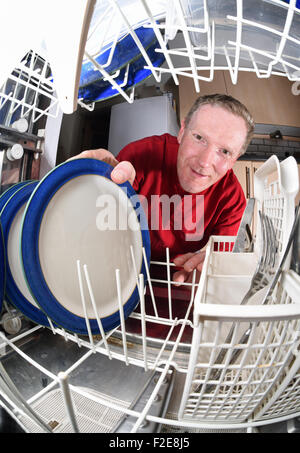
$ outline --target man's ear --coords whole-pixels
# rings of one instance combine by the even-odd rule
[[[185,129],[185,120],[182,120],[181,122],[181,126],[177,136],[177,140],[180,145],[182,138],[182,137],[184,133]]]

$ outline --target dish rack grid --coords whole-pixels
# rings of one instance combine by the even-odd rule
[[[299,9],[293,0],[288,3],[278,0],[267,1],[275,18],[280,16],[285,18],[280,25],[269,23],[265,16],[262,21],[259,15],[264,16],[264,2],[258,1],[251,5],[251,12],[247,7],[247,2],[240,0],[231,3],[220,12],[216,13],[213,5],[209,6],[206,0],[196,2],[181,0],[166,2],[165,7],[160,10],[159,6],[146,0],[141,0],[135,5],[140,15],[140,24],[148,28],[152,28],[159,43],[157,51],[164,54],[166,63],[155,69],[148,61],[146,49],[143,49],[135,34],[134,27],[126,13],[126,6],[115,0],[109,0],[107,4],[107,15],[99,15],[97,27],[104,27],[109,16],[111,22],[120,25],[113,28],[117,31],[111,42],[116,43],[119,38],[120,28],[131,35],[145,56],[145,68],[150,69],[155,80],[159,82],[163,74],[169,74],[177,86],[180,76],[193,78],[195,90],[199,94],[201,81],[213,81],[215,70],[228,70],[233,84],[237,83],[239,71],[254,72],[258,78],[269,78],[272,74],[286,77],[291,81],[299,81],[299,68],[295,54],[295,49],[300,43],[299,37],[294,32],[299,13]],[[134,101],[134,93],[128,94],[123,84],[117,85],[114,81],[114,74],[108,74],[105,70],[105,65],[100,66],[88,51],[91,44],[87,39],[85,57],[93,63],[100,76],[108,80],[129,104]],[[228,39],[223,24],[230,23]],[[256,33],[263,37],[263,41],[252,39]],[[109,60],[113,58],[114,46],[112,44]],[[209,71],[209,75],[201,75],[201,71]]]
[[[1,331],[0,350],[14,351],[20,359],[36,369],[49,380],[49,384],[28,398],[23,397],[14,384],[14,376],[9,376],[1,364],[1,393],[0,404],[27,432],[59,432],[50,422],[58,418],[60,427],[67,425],[67,430],[77,432],[83,431],[108,432],[112,427],[107,420],[105,429],[98,420],[119,413],[117,420],[123,416],[132,417],[135,421],[130,432],[139,432],[146,422],[156,422],[163,426],[167,433],[170,428],[189,429],[226,429],[251,428],[300,416],[300,358],[299,354],[300,332],[300,307],[299,303],[300,277],[292,271],[284,271],[270,306],[245,306],[199,303],[199,287],[195,281],[189,286],[192,293],[185,319],[155,317],[143,313],[130,315],[131,319],[138,320],[141,334],[132,334],[123,326],[108,334],[103,339],[93,336],[90,340],[52,326],[52,333],[63,338],[61,347],[73,341],[82,352],[80,358],[69,367],[57,373],[42,365],[23,350],[21,343],[45,327],[35,326],[10,339]],[[90,357],[98,354],[123,363],[158,372],[157,382],[152,393],[142,409],[138,411],[121,401],[90,390],[75,386],[69,382],[78,368],[83,367]],[[173,403],[175,412],[162,416],[151,416],[151,408],[158,397],[162,384],[174,371],[184,377],[184,387],[176,389]],[[242,350],[242,359],[232,366],[227,361],[220,365],[214,365],[214,358],[221,348],[227,348],[229,354],[238,347]],[[168,334],[160,341],[144,334],[143,330],[155,322],[161,329],[167,326]],[[230,344],[224,343],[223,328],[235,324],[235,336]],[[250,322],[251,333],[248,343],[239,345],[235,343]],[[81,419],[82,403],[88,413],[97,413],[97,420]],[[192,341],[187,344],[181,341],[186,327],[192,330]],[[192,304],[198,305],[193,321],[188,319]],[[223,372],[218,379],[209,376],[217,368]],[[54,394],[54,403],[50,412],[45,410]],[[180,328],[173,339],[169,338],[175,327]],[[193,350],[197,351],[197,360],[194,364]],[[61,401],[58,415],[57,398]],[[164,284],[168,286],[173,282],[166,280]],[[192,373],[192,385],[188,384]],[[223,254],[231,252],[214,252]]]
[[[126,2],[115,0],[108,0],[97,2],[90,0],[87,7],[92,11],[95,6],[91,22],[82,21],[81,27],[70,19],[67,27],[75,38],[56,47],[56,52],[49,56],[39,41],[36,46],[45,61],[45,65],[55,68],[65,60],[73,71],[57,72],[54,79],[41,71],[16,61],[15,70],[1,89],[0,112],[10,103],[12,111],[17,105],[22,107],[21,117],[26,117],[32,110],[35,122],[41,115],[48,116],[58,115],[58,104],[66,114],[73,112],[79,104],[90,111],[94,109],[94,103],[85,103],[83,99],[78,99],[78,86],[74,85],[74,73],[80,78],[82,59],[76,57],[84,54],[84,61],[90,60],[99,74],[99,79],[106,79],[128,103],[132,103],[134,99],[134,90],[128,93],[126,75],[124,81],[119,84],[115,82],[118,72],[108,73],[107,68],[114,57],[117,42],[127,35],[131,36],[145,60],[145,68],[149,69],[155,81],[160,84],[162,76],[167,75],[178,85],[181,77],[187,77],[193,80],[196,92],[200,92],[201,81],[213,81],[215,70],[225,70],[229,72],[233,84],[237,83],[239,72],[244,71],[255,73],[258,78],[268,78],[272,75],[287,77],[294,84],[295,94],[299,94],[300,67],[298,62],[300,41],[299,34],[300,11],[295,0],[287,2],[279,0],[253,0],[249,9],[249,2],[240,0],[227,2],[215,8],[214,2],[185,0],[130,0]],[[135,32],[136,27],[152,28],[158,42],[157,52],[164,54],[165,63],[159,68],[153,66],[145,48]],[[37,102],[28,105],[27,97],[17,94],[24,85],[39,96],[46,96],[54,108],[38,106]],[[63,6],[58,3],[52,6],[52,18],[64,14]],[[25,12],[34,16],[38,22],[43,20],[34,6],[30,4]],[[107,62],[101,65],[97,63],[96,56],[110,49]],[[79,4],[73,7],[73,18],[83,14],[83,5]],[[2,15],[4,21],[10,21],[10,11],[3,8]],[[62,32],[61,28],[65,27],[64,23],[56,23],[57,31]],[[16,89],[6,88],[16,82]],[[78,43],[78,48],[74,53],[74,42]],[[79,38],[86,35],[86,41]]]
[[[25,118],[30,124],[31,128],[41,117],[57,117],[60,108],[52,78],[49,63],[35,52],[31,50],[16,67],[7,79],[0,91],[0,112],[1,124],[5,126],[10,126],[21,118]]]
[[[29,366],[46,376],[47,384],[36,392],[21,394],[14,382],[14,376],[9,376],[0,362],[1,405],[29,432],[41,430],[59,432],[61,428],[72,431],[91,430],[110,431],[123,416],[132,417],[134,421],[130,432],[139,432],[146,423],[153,422],[163,425],[166,431],[173,428],[188,429],[253,429],[257,426],[293,418],[300,415],[300,356],[299,352],[300,334],[300,276],[288,268],[289,258],[274,276],[276,284],[267,304],[261,305],[265,290],[260,291],[249,305],[239,304],[249,287],[257,264],[261,241],[259,227],[253,252],[233,253],[231,249],[236,237],[212,236],[208,244],[200,279],[194,270],[192,281],[178,287],[172,279],[174,268],[167,248],[165,262],[151,262],[151,274],[144,254],[147,279],[146,285],[143,274],[138,274],[132,250],[132,267],[139,290],[139,306],[125,321],[121,298],[120,270],[116,270],[116,284],[119,303],[120,327],[104,334],[96,309],[95,316],[99,325],[100,335],[92,335],[86,318],[88,336],[82,337],[57,327],[49,320],[50,329],[35,326],[12,338],[1,332],[0,351],[12,351]],[[90,357],[103,358],[138,367],[146,373],[151,372],[158,373],[156,384],[144,405],[138,410],[124,402],[72,384],[72,376]],[[274,224],[281,245],[277,249],[278,264],[287,246],[294,215],[294,197],[298,190],[297,162],[291,157],[280,163],[273,155],[256,173],[256,206],[263,209],[266,199],[266,211],[278,220]],[[62,348],[74,343],[82,353],[70,366],[54,371],[28,355],[22,345],[32,334],[47,330],[62,340]],[[180,384],[176,383],[168,405],[168,414],[153,415],[151,411],[166,380],[175,375],[180,377]],[[42,403],[53,397],[53,391],[59,396],[64,420],[57,425],[45,415]],[[77,263],[79,289],[85,277],[89,291],[89,301],[81,294],[84,314],[89,303],[96,307],[87,266]],[[222,363],[216,363],[216,356],[222,349],[227,351]],[[225,340],[228,329],[234,325],[234,332],[231,341]],[[110,427],[99,421],[110,417],[115,420]],[[247,341],[241,341],[241,335],[246,329],[250,330]],[[89,415],[82,418],[82,413],[94,413],[98,420],[92,420]],[[232,363],[229,358],[238,350],[238,359]],[[274,209],[278,196],[281,200],[281,209]],[[274,198],[271,208],[269,199]],[[278,177],[273,178],[274,170]],[[11,311],[12,318],[16,315]]]

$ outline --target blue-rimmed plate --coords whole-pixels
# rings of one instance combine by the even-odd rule
[[[2,309],[5,291],[6,283],[6,256],[4,240],[2,226],[0,223],[0,314]],[[28,183],[28,180],[23,182],[19,182],[7,188],[0,196],[0,213],[3,208],[9,199],[19,188]]]
[[[21,253],[25,276],[31,291],[40,307],[55,323],[69,331],[84,335],[88,334],[77,269],[78,261],[81,267],[87,266],[98,315],[106,332],[120,324],[116,278],[116,269],[120,269],[121,295],[125,318],[131,313],[138,303],[138,290],[136,284],[136,277],[132,263],[131,252],[132,247],[138,273],[146,274],[141,247],[145,247],[148,264],[150,260],[150,239],[145,217],[136,195],[129,183],[118,185],[112,182],[110,178],[112,166],[95,159],[75,159],[57,166],[42,179],[33,192],[27,205],[23,219],[21,239]],[[83,273],[83,291],[87,315],[93,335],[99,333],[97,318],[92,305]]]
[[[44,313],[36,303],[29,290],[26,282],[24,278],[22,266],[20,258],[19,247],[19,240],[23,215],[27,202],[38,183],[37,181],[33,181],[17,184],[6,191],[0,198],[1,205],[7,197],[6,203],[1,208],[0,214],[3,231],[4,242],[6,251],[6,285],[5,296],[7,300],[21,311],[28,318],[37,323],[46,326],[50,325]]]
[[[139,56],[134,62],[130,63],[128,73],[127,70],[127,66],[121,69],[117,77],[114,78],[115,83],[121,86],[124,84],[123,88],[125,91],[139,84],[152,75],[152,71],[149,69],[144,69],[147,64],[143,56]],[[79,89],[78,98],[83,100],[85,102],[99,102],[117,95],[119,95],[119,91],[111,85],[111,83],[102,79],[88,85]],[[164,63],[165,59],[163,53],[155,52],[158,47],[158,42],[156,39],[146,52],[152,63],[153,67],[159,67]],[[123,83],[126,79],[126,84]]]
[[[5,253],[5,249],[3,233],[2,227],[0,222],[0,314],[2,310],[5,291],[6,281],[6,272]]]
[[[22,181],[24,182],[20,182],[16,183],[5,190],[0,196],[0,213],[3,208],[12,195],[23,186],[33,181]]]

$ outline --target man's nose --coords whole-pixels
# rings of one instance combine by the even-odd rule
[[[211,166],[214,161],[215,157],[215,151],[213,146],[212,145],[208,145],[202,149],[200,154],[199,157],[199,163],[200,163],[202,167],[207,167]]]

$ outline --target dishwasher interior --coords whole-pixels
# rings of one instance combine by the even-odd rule
[[[87,336],[78,335],[56,326],[49,317],[49,328],[33,323],[11,304],[4,299],[0,336],[0,395],[1,417],[9,416],[11,431],[40,432],[147,433],[256,432],[298,432],[300,412],[299,300],[300,277],[290,266],[292,249],[298,241],[299,211],[295,211],[294,200],[299,188],[296,160],[291,157],[281,162],[274,155],[255,173],[255,204],[256,220],[252,224],[254,241],[244,241],[244,250],[234,252],[236,237],[212,236],[208,244],[203,270],[200,277],[194,273],[192,282],[177,287],[172,280],[174,268],[167,248],[164,262],[152,262],[149,269],[145,258],[147,283],[138,272],[133,258],[132,267],[139,293],[139,304],[126,320],[120,306],[120,326],[104,333],[99,317],[95,312],[100,334],[93,336],[86,316]],[[143,65],[156,80],[167,72],[177,85],[179,75],[192,77],[197,92],[203,79],[201,70],[209,70],[212,79],[214,70],[226,68],[235,81],[239,70],[250,70],[263,79],[273,73],[298,81],[299,9],[295,0],[284,2],[277,0],[257,2],[257,18],[253,7],[249,9],[249,2],[231,1],[224,7],[219,2],[203,1],[193,12],[196,22],[190,22],[186,6],[195,6],[195,2],[168,2],[167,17],[164,10],[165,2],[155,2],[157,16],[151,13],[150,2],[141,0],[138,4],[146,18],[141,21],[143,27],[153,29],[159,52],[164,55],[165,63],[158,67],[153,66],[133,27],[124,13],[122,1],[98,2],[100,13],[92,34],[104,24],[112,44],[108,55],[111,61],[123,26],[133,38],[145,60]],[[0,98],[2,193],[16,182],[39,179],[41,165],[52,167],[45,152],[45,142],[51,135],[47,129],[50,121],[58,117],[60,105],[67,109],[75,103],[68,87],[68,99],[61,87],[56,94],[49,62],[31,50],[3,85]],[[119,74],[107,71],[108,64],[98,63],[91,54],[91,43],[84,56],[126,102],[134,102],[134,87],[125,85],[130,73],[126,65],[121,83],[117,83]],[[87,111],[95,106],[90,99],[75,98]],[[258,273],[268,275],[267,283],[255,285],[254,278]],[[263,34],[266,49],[259,49],[255,30]],[[88,273],[78,264],[78,279],[88,281]],[[250,304],[242,303],[250,287],[255,290]],[[93,288],[89,287],[89,300],[81,303],[93,306]],[[109,25],[116,17],[120,18],[111,29],[116,36],[109,35]],[[264,26],[254,21],[266,13]],[[219,40],[220,32],[224,32],[226,44]],[[285,20],[277,13],[285,12]],[[116,274],[117,291],[119,282]]]
[[[243,306],[239,303],[251,281],[255,260],[252,253],[237,253],[233,260],[229,245],[235,238],[213,237],[206,257],[205,266],[199,282],[195,280],[184,288],[175,288],[171,282],[172,265],[167,262],[153,265],[163,268],[148,282],[146,290],[140,281],[140,305],[121,326],[105,335],[78,336],[56,327],[46,328],[21,321],[23,327],[17,335],[9,335],[1,332],[1,405],[25,432],[179,433],[224,432],[296,432],[299,403],[299,276],[292,270],[280,271],[277,276],[276,289],[266,295],[268,304]],[[10,310],[10,328],[20,322],[20,314]],[[211,299],[225,296],[230,305],[211,303]],[[233,298],[228,299],[228,285],[224,289],[224,279],[234,288]],[[216,360],[220,351],[226,351],[223,362]],[[239,274],[232,274],[232,268],[237,263],[240,269]],[[230,327],[234,330],[233,336],[227,340]],[[242,338],[245,330],[248,334],[245,342]]]

